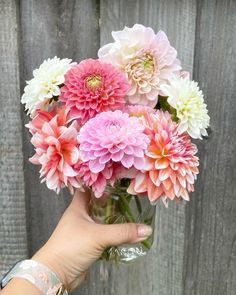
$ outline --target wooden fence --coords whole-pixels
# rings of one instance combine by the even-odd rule
[[[115,266],[104,263],[98,263],[91,269],[90,276],[82,287],[73,294],[94,295],[217,295],[236,295],[236,147],[236,0],[223,0],[87,0],[0,0],[0,205],[0,272],[5,271],[14,261],[28,256],[35,252],[49,236],[62,213],[71,200],[65,191],[58,196],[39,183],[38,168],[27,162],[33,151],[28,130],[23,126],[28,120],[19,101],[26,80],[32,78],[32,71],[46,58],[55,56],[71,58],[78,62],[85,58],[97,56],[97,51],[100,46],[111,40],[110,32],[137,23],[151,26],[157,31],[162,28],[177,49],[184,68],[190,71],[203,89],[211,117],[211,125],[212,131],[208,140],[198,143],[201,162],[201,173],[198,178],[196,192],[192,194],[191,203],[171,204],[169,209],[165,209],[162,204],[158,205],[156,224],[156,236],[153,249],[147,257],[129,266]]]

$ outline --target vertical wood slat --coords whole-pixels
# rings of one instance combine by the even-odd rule
[[[199,81],[205,95],[211,118],[211,127],[213,131],[208,140],[199,144],[201,164],[200,168],[201,173],[197,183],[196,192],[187,212],[186,245],[185,275],[184,282],[185,287],[183,294],[190,295],[200,294],[219,295],[225,294],[230,295],[236,294],[236,185],[236,126],[235,122],[236,106],[235,100],[236,84],[236,1],[209,1],[203,0],[198,2],[198,11],[194,73],[194,78]]]
[[[185,204],[176,204],[172,203],[167,211],[161,203],[158,207],[156,226],[156,240],[153,248],[150,254],[146,257],[129,266],[112,266],[102,262],[98,264],[92,271],[90,277],[90,282],[83,294],[89,295],[94,294],[98,295],[102,294],[131,295],[135,294],[140,295],[146,294],[151,295],[183,294],[183,278],[184,244],[184,238],[186,218],[185,213]],[[162,28],[170,38],[172,44],[177,48],[185,69],[192,71],[193,63],[196,10],[195,1],[128,1],[102,0],[100,5],[101,19],[101,45],[113,40],[110,34],[112,30],[121,30],[125,25],[131,26],[135,23],[141,23],[152,27],[157,31]],[[100,281],[97,274],[100,273]]]
[[[33,70],[41,64],[43,60],[56,55],[61,58],[66,57],[71,58],[77,62],[84,58],[95,56],[99,45],[99,41],[97,7],[96,1],[77,0],[73,1],[22,0],[20,9],[21,13],[21,26],[22,48],[22,70],[21,77],[22,91],[25,84],[25,80],[31,79]],[[40,184],[39,175],[39,167],[35,166],[28,162],[28,158],[33,155],[33,148],[30,142],[30,136],[28,130],[24,127],[24,160],[25,170],[27,205],[27,211],[29,223],[28,237],[31,254],[35,252],[47,239],[54,228],[61,215],[71,198],[65,189],[58,197],[55,193],[47,189],[45,184]],[[30,119],[24,116],[25,124]]]
[[[91,57],[96,57],[99,46],[99,17],[98,4],[96,0],[86,0],[54,1],[21,0],[21,15],[22,57],[23,55],[21,79],[22,89],[25,84],[25,80],[32,78],[32,71],[41,64],[43,60],[56,55],[61,58],[66,57],[71,58],[77,62],[83,59]],[[28,162],[28,158],[33,154],[33,149],[30,143],[30,136],[28,130],[24,129],[24,158],[26,185],[27,209],[29,223],[28,238],[31,254],[35,252],[47,239],[61,216],[65,208],[72,198],[66,191],[62,191],[59,196],[46,188],[45,184],[40,184],[38,171],[39,169]],[[28,119],[25,115],[24,119],[26,123]],[[76,290],[73,294],[78,294]]]
[[[19,74],[18,49],[18,43],[17,38],[18,32],[17,9],[15,1],[9,1],[3,0],[0,4],[0,71],[1,75],[0,84],[0,202],[1,206],[0,213],[0,275],[4,272],[16,261],[27,256],[26,226],[25,211],[24,177],[23,172],[22,138],[22,134],[19,95],[20,97]]]

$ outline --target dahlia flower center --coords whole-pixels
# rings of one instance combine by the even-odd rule
[[[138,82],[145,80],[143,81],[151,80],[155,72],[155,61],[153,57],[150,53],[145,53],[142,55],[134,58],[125,66],[125,70],[129,76],[129,77]]]
[[[121,127],[121,126],[118,122],[114,121],[110,121],[112,122],[107,122],[106,127],[107,132],[112,134],[113,133],[115,134]]]
[[[47,93],[48,95],[55,87],[56,86],[58,85],[58,81],[56,80],[51,80],[49,81],[43,81],[42,84],[41,84],[44,89]]]
[[[154,66],[153,60],[149,59],[145,60],[144,60],[142,64],[144,69],[145,70],[153,72]]]
[[[180,101],[178,103],[177,101],[177,106],[178,114],[184,116],[191,117],[191,100],[189,99],[185,100],[181,98],[180,97]]]
[[[164,147],[160,147],[156,148],[156,149],[155,153],[158,158],[161,157],[167,157],[168,155],[168,150]]]
[[[87,88],[98,88],[101,84],[102,79],[101,76],[97,75],[92,75],[88,76],[85,80],[86,80],[86,84]]]

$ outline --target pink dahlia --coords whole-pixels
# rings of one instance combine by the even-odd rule
[[[87,59],[72,67],[66,74],[64,85],[61,90],[61,94],[59,98],[62,102],[66,103],[66,105],[70,110],[72,117],[79,118],[82,124],[83,124],[89,119],[101,112],[123,108],[125,102],[124,97],[129,89],[130,88],[129,84],[124,75],[120,70],[116,69],[113,65],[101,62],[100,60]]]
[[[78,127],[76,121],[69,125],[67,121],[67,109],[57,109],[57,114],[53,116],[53,115],[44,111],[38,113],[34,119],[28,124],[30,131],[33,135],[31,141],[35,149],[35,155],[29,160],[34,164],[42,166],[40,170],[40,177],[43,178],[41,182],[46,181],[47,187],[58,192],[59,192],[62,187],[66,186],[73,192],[73,187],[77,188],[81,186],[80,182],[77,177],[78,172],[74,168],[79,160],[79,152],[77,136],[78,134]]]
[[[45,122],[49,122],[54,116],[52,112],[50,112],[42,110],[37,110],[35,111],[35,115],[32,120],[25,126],[28,127],[32,135],[33,135],[37,132],[40,132],[42,129],[42,127]]]
[[[189,200],[189,192],[193,191],[194,189],[193,185],[198,173],[198,157],[195,156],[197,149],[195,145],[191,143],[189,135],[187,133],[179,134],[177,129],[178,125],[172,121],[170,114],[168,112],[158,111],[156,114],[151,114],[146,122],[146,131],[149,135],[150,143],[145,154],[147,162],[147,168],[144,170],[139,172],[137,176],[132,180],[128,192],[136,194],[142,194],[147,193],[150,200],[153,202],[162,197],[165,204],[168,198],[172,200],[178,198]]]
[[[91,119],[81,128],[79,136],[80,146],[80,157],[83,162],[88,162],[88,167],[91,173],[95,174],[102,173],[106,180],[110,180],[113,175],[121,175],[122,169],[134,168],[139,170],[145,168],[144,152],[149,142],[148,136],[144,134],[144,127],[137,117],[129,117],[129,115],[119,110],[115,111],[104,112]],[[103,179],[103,187],[105,183]]]
[[[26,126],[27,127],[28,127],[32,135],[36,133],[41,131],[43,126],[45,122],[47,122],[51,121],[52,118],[57,115],[57,120],[59,125],[63,125],[68,124],[71,119],[69,116],[69,109],[67,109],[63,107],[54,107],[49,111],[41,110],[39,109],[35,111],[35,115],[32,119]]]
[[[152,107],[156,105],[159,94],[162,94],[160,87],[162,84],[166,84],[171,76],[179,73],[180,69],[181,69],[180,62],[177,58],[177,51],[171,46],[166,34],[162,31],[160,31],[156,34],[150,27],[146,27],[140,24],[136,24],[131,28],[126,27],[121,31],[112,32],[114,43],[107,44],[100,49],[98,53],[99,58],[104,61],[113,64],[125,72],[127,78],[131,85],[131,88],[126,97],[131,104],[139,104],[148,105]]]
[[[114,162],[113,164],[111,160],[100,173],[94,173],[90,171],[89,166],[89,162],[80,163],[78,171],[78,176],[79,180],[82,180],[84,184],[88,187],[91,187],[94,193],[95,197],[99,198],[103,195],[106,185],[109,184],[113,185],[115,181],[117,176],[118,176],[120,171],[120,167],[117,165],[115,168]]]

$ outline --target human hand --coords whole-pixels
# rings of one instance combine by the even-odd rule
[[[130,223],[123,224],[105,225],[96,223],[89,215],[89,205],[90,195],[89,191],[81,192],[77,190],[71,203],[64,213],[48,242],[31,258],[46,265],[54,271],[68,291],[75,289],[83,280],[88,269],[100,256],[105,248],[122,244],[139,242],[145,240],[152,232],[152,228],[145,225]]]

